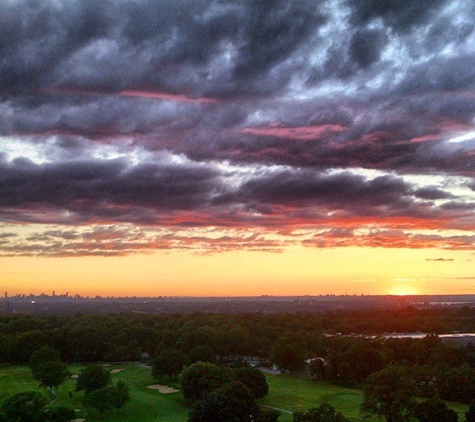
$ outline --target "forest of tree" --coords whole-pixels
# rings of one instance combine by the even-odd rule
[[[197,313],[189,315],[173,314],[137,314],[123,313],[104,316],[78,314],[69,316],[0,315],[0,363],[27,363],[35,352],[45,347],[53,348],[59,355],[48,365],[57,367],[60,378],[62,367],[58,362],[79,363],[138,361],[148,356],[152,361],[154,376],[166,375],[177,376],[184,366],[197,362],[224,363],[239,361],[246,357],[268,364],[275,364],[287,371],[302,371],[305,359],[311,359],[305,370],[314,379],[351,386],[363,387],[368,376],[391,365],[404,365],[422,397],[432,397],[436,391],[441,399],[469,403],[475,396],[475,347],[470,343],[466,345],[442,341],[435,333],[475,331],[475,309],[459,308],[422,310],[411,308],[383,311],[378,310],[340,311],[313,313],[268,314],[262,313],[233,314]],[[422,339],[386,339],[377,335],[386,332],[402,332],[419,331],[434,333]],[[370,338],[345,335],[349,333],[374,335]],[[44,379],[43,384],[54,386],[56,381]]]

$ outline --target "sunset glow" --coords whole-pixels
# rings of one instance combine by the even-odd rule
[[[85,2],[45,1],[39,6],[20,0],[0,6],[1,36],[9,40],[0,65],[0,287],[10,294],[65,292],[96,296],[203,296],[360,294],[475,294],[475,28],[475,3],[471,0],[420,2],[384,2],[376,8],[376,1],[226,2],[198,0],[186,7],[167,1],[116,1],[91,11]]]

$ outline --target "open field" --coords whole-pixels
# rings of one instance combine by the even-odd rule
[[[333,385],[326,383],[313,381],[309,379],[299,378],[289,375],[267,375],[267,380],[270,387],[269,394],[261,403],[292,411],[304,411],[325,402],[333,406],[352,421],[363,421],[359,414],[359,407],[362,401],[363,396],[361,390],[352,389]],[[292,421],[292,415],[283,413],[278,422],[287,422]],[[375,418],[374,421],[379,420]]]
[[[296,377],[289,375],[267,375],[267,380],[270,388],[269,393],[261,402],[263,404],[280,408],[292,411],[304,411],[325,402],[333,406],[351,421],[359,422],[364,421],[359,414],[359,408],[363,398],[363,394],[361,390],[347,388],[326,383],[313,381],[309,379]],[[468,406],[460,403],[448,403],[448,405],[459,413],[459,421],[462,422]],[[279,422],[288,422],[292,421],[292,415],[283,413],[279,419]],[[380,421],[377,417],[365,420],[373,422]]]
[[[114,410],[107,413],[102,421],[110,422],[119,420],[123,422],[186,422],[189,409],[181,393],[163,395],[156,390],[147,389],[147,386],[154,383],[150,375],[150,369],[139,366],[129,365],[112,365],[109,369],[125,369],[117,373],[113,373],[112,378],[114,385],[120,378],[130,386],[131,400],[121,411],[119,417]],[[38,389],[38,383],[32,377],[28,367],[20,366],[5,366],[0,368],[0,401],[11,394],[22,391]],[[60,386],[58,392],[59,398],[55,404],[67,406],[78,410],[77,417],[92,421],[100,420],[97,415],[88,415],[80,400],[84,393],[74,392],[76,384],[76,379],[69,379],[66,383]],[[70,373],[79,373],[82,368],[77,366],[69,366]],[[73,397],[69,398],[69,392],[73,392]],[[47,395],[46,390],[42,389],[44,394]]]
[[[103,421],[108,422],[116,421],[131,422],[186,422],[188,414],[190,409],[180,392],[171,394],[162,394],[158,391],[146,387],[156,383],[150,376],[150,369],[133,365],[111,365],[112,379],[115,384],[120,378],[129,385],[131,390],[131,400],[122,410],[119,416],[113,411],[106,414]],[[288,375],[266,375],[270,388],[268,396],[262,400],[260,404],[292,411],[302,411],[326,402],[339,410],[350,420],[356,422],[363,421],[359,414],[359,407],[362,400],[362,391],[309,380]],[[17,392],[38,389],[38,383],[32,378],[29,368],[24,366],[5,366],[0,368],[0,403],[9,395]],[[70,379],[59,388],[57,404],[67,406],[79,410],[76,417],[84,418],[88,421],[99,421],[98,415],[89,415],[81,402],[82,393],[74,392],[76,379]],[[458,412],[462,422],[464,413],[467,409],[466,405],[454,403],[449,405]],[[292,422],[291,414],[283,413],[278,422]],[[70,366],[69,371],[74,374],[79,373],[82,367],[78,366]],[[374,418],[369,421],[376,422],[380,419]],[[69,392],[74,393],[71,399]],[[48,393],[43,389],[44,394]],[[118,369],[123,371],[114,371]]]

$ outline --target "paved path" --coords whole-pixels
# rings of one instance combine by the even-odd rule
[[[293,412],[288,410],[282,409],[280,408],[267,405],[259,405],[262,407],[273,409],[281,412],[289,414],[293,414]]]
[[[270,368],[262,367],[257,368],[262,372],[274,375],[280,375],[283,373],[279,370],[274,370]]]

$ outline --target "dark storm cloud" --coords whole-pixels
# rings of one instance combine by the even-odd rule
[[[0,86],[2,93],[22,91],[50,83],[49,76],[65,57],[84,46],[92,39],[103,37],[111,26],[112,20],[105,14],[101,13],[101,9],[89,2],[72,2],[68,5],[60,2],[33,2],[19,1],[17,2],[3,2],[0,6],[0,55],[2,59],[0,63],[0,71],[2,75]]]
[[[298,48],[312,32],[326,20],[318,13],[317,3],[310,1],[297,2],[293,1],[272,0],[264,2],[255,3],[251,2],[254,11],[245,22],[244,36],[242,36],[243,47],[241,49],[235,71],[236,77],[241,78],[250,75],[260,74],[273,64],[282,61]]]
[[[448,42],[453,42],[455,43],[463,41],[472,34],[474,27],[474,23],[469,21],[461,24],[457,22],[449,16],[443,16],[436,20],[430,28],[426,38],[424,39],[427,49],[431,51],[437,51],[446,47]],[[473,4],[467,4],[464,8],[466,13],[469,15],[473,12],[475,5]]]
[[[413,27],[427,22],[447,0],[421,0],[417,1],[395,0],[361,0],[359,1],[349,1],[348,4],[352,5],[353,9],[352,19],[357,23],[366,23],[378,18],[382,18],[385,24],[397,31],[407,31]]]
[[[452,194],[433,187],[429,187],[425,188],[419,189],[414,192],[415,196],[419,198],[428,200],[447,199],[448,199],[456,197]]]
[[[352,75],[358,67],[365,68],[378,61],[389,38],[384,30],[367,28],[368,22],[379,17],[392,29],[406,29],[417,24],[429,24],[432,16],[436,22],[430,29],[438,41],[433,45],[425,45],[426,52],[444,45],[454,37],[460,40],[466,39],[473,31],[473,26],[448,24],[434,18],[445,2],[440,1],[400,2],[367,0],[351,4],[351,20],[356,26],[334,40],[320,63],[326,70],[321,73],[315,64],[309,64],[306,55],[325,44],[325,38],[318,33],[333,17],[329,2],[271,0],[265,2],[241,1],[167,1],[102,2],[100,8],[87,1],[27,3],[22,1],[3,3],[0,10],[0,53],[4,58],[0,63],[2,93],[27,92],[33,88],[57,87],[117,92],[128,89],[146,89],[197,96],[210,95],[223,98],[235,98],[242,96],[274,95],[284,91],[293,78],[317,71],[321,79],[333,74],[345,78]],[[404,39],[403,43],[409,47],[414,40]],[[450,27],[452,32],[444,33],[440,27]]]
[[[258,175],[236,186],[234,181],[241,177],[233,171],[213,170],[197,163],[177,164],[145,164],[133,166],[122,160],[94,161],[79,161],[57,164],[38,165],[23,159],[18,159],[10,163],[2,162],[0,181],[0,204],[4,220],[46,223],[77,223],[97,220],[172,225],[204,225],[228,226],[234,223],[247,226],[283,224],[288,216],[283,209],[291,210],[302,223],[326,219],[328,210],[340,210],[348,216],[356,216],[426,218],[445,217],[465,204],[452,201],[452,207],[433,208],[433,202],[415,202],[413,186],[399,178],[391,176],[380,176],[370,180],[352,173],[328,174],[307,170],[284,170]],[[432,200],[452,196],[433,189],[415,191],[416,197]],[[77,234],[73,230],[65,233],[72,238]],[[57,235],[53,232],[46,232],[44,236]],[[256,217],[255,211],[262,215]]]
[[[128,168],[123,161],[115,160],[104,162],[72,162],[51,165],[47,164],[40,166],[23,159],[18,159],[10,164],[2,163],[2,170],[0,178],[0,207],[15,207],[38,206],[82,208],[86,202],[94,203],[109,202],[116,205],[127,204],[160,208],[189,209],[209,200],[208,196],[213,189],[216,173],[209,169],[201,167],[142,165]]]
[[[471,53],[457,57],[439,59],[434,59],[428,62],[416,65],[411,68],[403,82],[398,87],[398,91],[408,94],[417,94],[429,92],[439,91],[443,92],[448,91],[459,91],[470,90],[475,88],[475,76],[472,70],[475,63],[475,54]]]
[[[387,40],[385,34],[375,30],[361,30],[356,32],[351,41],[350,48],[350,55],[353,60],[358,63],[359,66],[364,68],[379,60],[381,55],[381,52]]]
[[[440,143],[443,138],[442,129],[437,129],[436,124],[431,128],[424,128],[408,121],[374,125],[362,123],[346,130],[329,127],[320,131],[318,126],[288,127],[280,129],[273,127],[268,130],[262,127],[251,133],[216,133],[210,138],[207,132],[202,133],[202,143],[196,145],[185,142],[177,148],[196,159],[225,159],[238,163],[260,163],[322,168],[337,167],[360,167],[384,170],[389,169],[402,172],[406,171],[417,174],[438,171],[456,174],[463,174],[474,177],[475,157],[460,147],[447,148]]]
[[[473,230],[474,153],[475,111],[475,4],[470,0],[445,1],[441,0],[401,1],[382,0],[340,1],[148,0],[92,3],[88,0],[35,2],[18,0],[0,3],[0,220],[14,222],[78,224],[83,223],[127,223],[160,227],[264,227],[291,233],[294,227],[328,224],[309,244],[330,245],[358,242],[362,245],[427,245],[430,239],[395,231],[409,228]],[[50,229],[34,233],[29,240],[45,253],[47,246],[71,243],[68,254],[97,254],[74,229]],[[119,229],[105,229],[129,240],[110,242],[118,254],[178,246],[164,239],[150,242],[143,233],[136,245]],[[205,250],[244,248],[245,241],[233,235],[212,245],[211,239],[180,240],[183,249],[206,245]],[[362,237],[355,234],[359,224],[385,224],[390,218],[397,227]],[[268,239],[255,238],[247,240],[248,249],[281,250]],[[453,248],[472,247],[469,238],[453,242]],[[444,183],[432,179],[421,184],[414,175],[445,179]],[[25,253],[34,254],[35,247],[24,242]],[[338,227],[344,218],[351,220],[350,227]],[[444,239],[437,235],[433,241],[442,248]],[[95,228],[94,237],[107,236]]]
[[[87,1],[30,3],[20,1],[2,4],[0,11],[0,53],[5,59],[0,62],[1,83],[0,88],[3,93],[24,92],[29,89],[50,86],[118,92],[131,87],[174,92],[186,92],[191,95],[200,95],[204,92],[211,92],[217,95],[230,95],[240,91],[248,95],[254,90],[258,92],[279,88],[275,83],[266,84],[256,78],[265,74],[275,65],[287,59],[325,20],[313,1],[270,1],[257,4],[253,2],[168,1],[121,2],[104,2],[98,7]],[[228,49],[233,56],[233,65],[226,70],[224,63],[211,63],[214,58]],[[289,75],[282,75],[276,79],[288,79]]]
[[[354,204],[357,199],[362,208],[375,207],[381,205],[389,205],[395,209],[402,207],[407,207],[408,203],[404,200],[404,196],[409,193],[409,188],[405,183],[398,179],[390,177],[379,177],[368,182],[362,177],[349,174],[329,175],[323,175],[305,171],[301,172],[284,172],[253,180],[244,184],[237,194],[238,198],[248,198],[253,201],[267,203],[298,206],[314,204],[337,208],[349,208],[349,204]]]
[[[177,130],[190,128],[199,124],[201,119],[199,106],[194,104],[166,102],[149,99],[109,96],[111,95],[96,95],[84,97],[75,95],[71,98],[65,94],[58,93],[54,95],[50,94],[42,101],[31,104],[28,99],[20,98],[4,104],[5,113],[0,116],[0,134],[6,135],[15,134],[51,135],[51,132],[58,134],[71,135],[78,135],[93,139],[108,136],[118,136],[126,134],[152,134],[159,129],[172,129]]]

